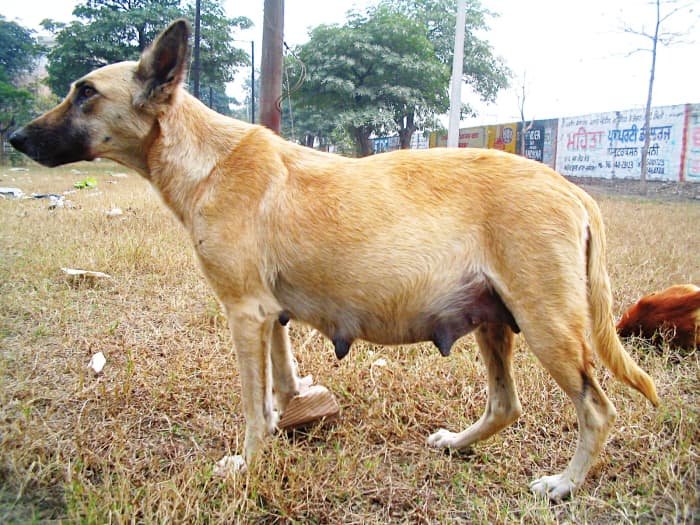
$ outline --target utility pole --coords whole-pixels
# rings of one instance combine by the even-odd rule
[[[464,44],[466,9],[466,0],[458,0],[457,7],[457,17],[453,61],[451,84],[449,121],[447,147],[458,147],[459,143],[459,129],[461,109],[461,90],[463,67]]]
[[[279,134],[281,130],[281,111],[279,103],[282,96],[283,46],[284,0],[264,0],[263,40],[262,42],[261,69],[260,118],[262,124]]]
[[[196,0],[195,25],[194,47],[193,52],[194,55],[193,60],[193,96],[199,99],[200,91],[200,41],[201,37],[200,30],[201,21],[200,12],[201,9],[200,0]]]
[[[255,123],[255,74],[254,55],[255,49],[254,42],[255,41],[251,40],[251,119],[251,123]]]

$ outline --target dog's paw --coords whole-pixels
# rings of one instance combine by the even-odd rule
[[[272,409],[269,415],[266,419],[266,424],[267,430],[269,434],[273,435],[277,432],[278,428],[278,424],[280,419],[280,415],[277,409]]]
[[[232,474],[243,473],[247,470],[247,465],[242,455],[235,455],[233,456],[227,455],[215,464],[213,472],[214,476],[221,477],[226,477]]]
[[[558,502],[571,495],[576,488],[576,484],[569,477],[564,474],[557,474],[559,475],[545,476],[532,482],[529,486],[532,492],[540,496],[545,497],[554,502]]]
[[[457,434],[444,429],[441,429],[436,432],[430,435],[427,440],[428,445],[438,448],[454,448],[456,444],[456,440]]]

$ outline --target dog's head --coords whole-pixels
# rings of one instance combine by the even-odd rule
[[[145,173],[148,142],[156,131],[158,116],[166,111],[185,77],[189,54],[190,27],[186,20],[180,19],[172,23],[141,56],[139,62],[123,62],[103,67],[92,72],[74,82],[66,98],[56,107],[13,133],[9,140],[14,147],[45,166],[56,166],[72,162],[103,157],[112,159]]]

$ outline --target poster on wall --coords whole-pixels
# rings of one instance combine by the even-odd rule
[[[652,108],[649,130],[644,128],[644,109],[602,113],[559,119],[556,170],[567,176],[614,178],[639,178],[641,169],[641,152],[647,132],[650,138],[647,166],[647,179],[652,180],[678,180],[681,173],[685,119],[685,105]]]
[[[516,150],[517,154],[523,154],[524,147],[524,157],[541,162],[553,168],[555,165],[555,155],[558,119],[550,119],[546,120],[536,120],[525,124],[525,132],[522,131],[523,127],[522,123],[518,123],[517,133]]]
[[[688,110],[686,145],[685,166],[684,176],[685,180],[696,182],[700,182],[700,104],[690,104]]]
[[[481,148],[486,147],[486,129],[480,126],[479,127],[461,128],[459,131],[459,138],[458,147],[463,148],[469,147],[472,148]],[[447,133],[431,133],[430,140],[430,147],[447,147]]]
[[[506,124],[487,127],[487,147],[491,149],[496,149],[512,153],[516,152],[517,123],[512,123],[510,124]]]

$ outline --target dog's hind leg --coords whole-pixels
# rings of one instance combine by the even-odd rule
[[[290,400],[299,393],[298,375],[295,362],[291,351],[288,332],[288,327],[279,323],[274,323],[272,328],[271,349],[270,348],[273,380],[273,392],[275,396],[276,407],[280,415],[283,413]]]
[[[545,496],[554,501],[558,501],[570,495],[583,481],[588,471],[601,450],[616,416],[616,411],[601,388],[592,372],[592,365],[587,360],[588,348],[582,337],[570,337],[551,348],[534,342],[529,344],[533,351],[574,403],[578,419],[579,433],[575,454],[565,470],[560,474],[542,477],[532,482],[529,486],[533,492]]]
[[[483,323],[477,329],[475,333],[479,348],[487,370],[488,378],[488,399],[484,413],[478,421],[462,432],[455,433],[442,429],[428,437],[428,444],[438,447],[465,448],[480,440],[486,439],[509,425],[517,419],[521,412],[521,408],[511,370],[511,361],[514,342],[514,333],[507,324]]]

